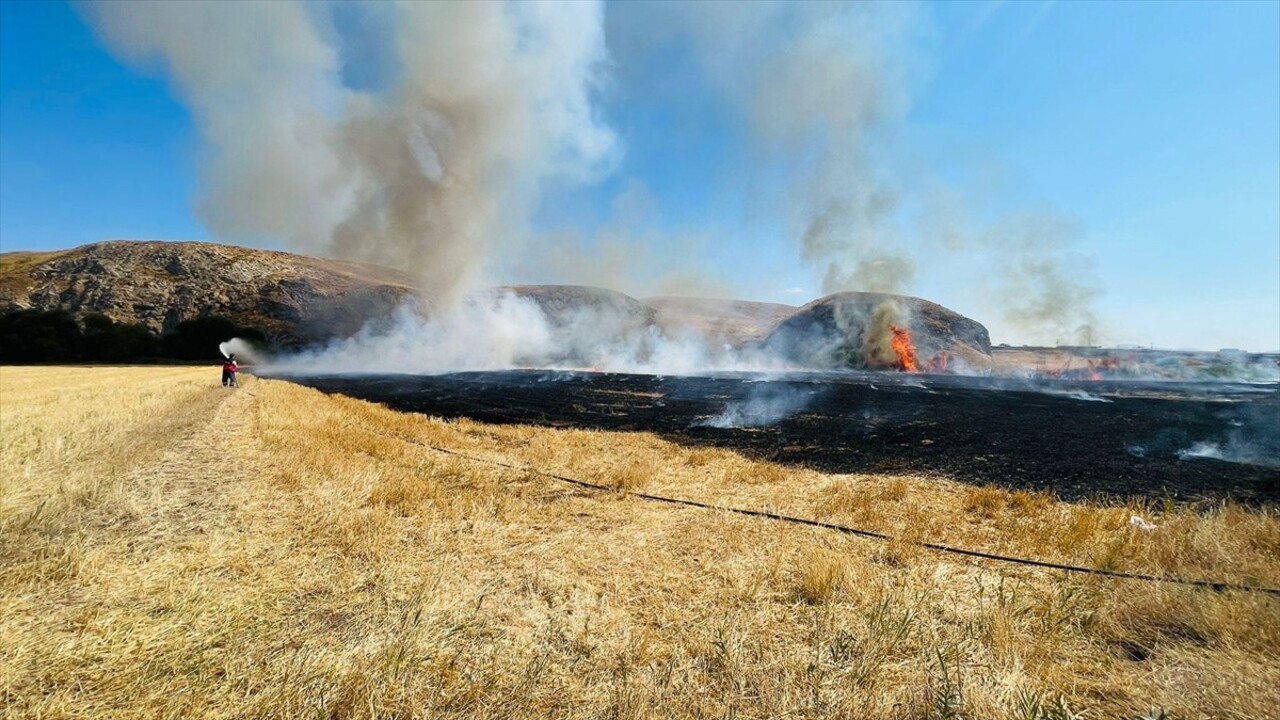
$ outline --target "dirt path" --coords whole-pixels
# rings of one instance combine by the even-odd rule
[[[0,383],[5,434],[0,454],[0,531],[17,533],[8,549],[21,556],[46,543],[56,543],[70,535],[81,535],[91,544],[173,502],[169,492],[212,472],[209,462],[228,427],[229,417],[251,403],[250,391],[230,391],[215,385],[202,369],[162,369],[129,375],[126,369],[7,368]],[[98,373],[106,379],[94,387],[85,380]]]
[[[142,511],[129,531],[133,549],[144,552],[170,544],[173,538],[187,538],[208,533],[215,526],[234,525],[235,503],[228,498],[228,491],[241,484],[247,473],[233,445],[248,432],[244,421],[256,399],[249,382],[238,390],[219,390],[206,422],[186,422],[167,438],[169,448],[156,457],[131,469],[126,481],[143,500],[138,510]]]
[[[58,397],[59,380],[77,388],[84,384],[74,373],[46,378],[34,371],[6,387],[5,400],[23,405],[24,417],[10,416],[17,428],[29,417],[44,423],[32,437],[7,446],[9,466],[22,471],[5,479],[5,511],[0,521],[0,635],[9,640],[0,644],[0,717],[12,698],[39,699],[56,687],[79,687],[86,697],[100,698],[95,714],[128,713],[133,699],[164,691],[158,680],[174,670],[157,665],[140,685],[114,682],[133,657],[127,646],[190,663],[208,649],[190,639],[190,630],[204,622],[203,614],[180,620],[192,594],[208,591],[226,563],[225,549],[235,549],[245,537],[236,497],[248,476],[233,447],[250,433],[245,419],[255,401],[252,378],[236,391],[218,387],[202,373],[161,371],[124,382],[84,386],[80,395]],[[11,707],[16,716],[61,715],[58,704]]]

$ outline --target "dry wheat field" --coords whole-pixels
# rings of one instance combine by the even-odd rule
[[[1114,569],[1280,586],[1280,518],[1275,511],[1226,506],[1104,506],[959,484],[942,478],[829,475],[752,461],[728,451],[683,447],[652,436],[442,421],[248,376],[235,391],[218,386],[218,368],[5,368],[0,369],[0,716],[15,718],[524,718],[1112,718],[1280,718],[1280,597],[1062,573],[939,555],[914,544],[921,541]],[[888,543],[711,510],[665,505],[635,497],[638,491],[731,506],[764,509],[891,533]],[[587,491],[537,474],[441,454],[430,445],[608,485],[612,491]],[[1129,525],[1136,513],[1158,526],[1146,533]]]

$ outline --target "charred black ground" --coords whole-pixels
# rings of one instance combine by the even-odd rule
[[[1229,497],[1252,505],[1280,502],[1280,390],[1276,385],[1123,381],[1029,383],[1010,379],[870,373],[723,374],[704,378],[537,370],[426,375],[283,376],[295,383],[388,405],[394,409],[490,422],[651,432],[683,444],[728,447],[751,457],[832,472],[940,474],[961,481],[1049,491],[1069,500],[1131,497],[1215,500]],[[1202,456],[1208,451],[1236,461]]]

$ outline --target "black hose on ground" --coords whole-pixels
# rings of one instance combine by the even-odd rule
[[[1280,588],[1246,585],[1227,582],[1135,573],[1071,565],[990,553],[927,542],[920,542],[915,545],[937,552],[1019,565],[1122,579],[1175,584],[1212,589],[1218,591],[1231,591],[1254,592],[1280,596]],[[884,533],[765,511],[716,505],[691,500],[627,491],[630,496],[656,502],[719,511],[830,530],[850,535],[891,542],[892,537]],[[476,456],[402,437],[396,438],[445,454],[471,461],[534,474],[592,490],[611,492],[614,488],[532,468]]]

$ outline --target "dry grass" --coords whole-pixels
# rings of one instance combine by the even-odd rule
[[[2,368],[0,383],[0,717],[62,717],[741,717],[991,718],[1130,717],[1159,708],[1176,717],[1277,718],[1280,693],[1280,602],[1270,597],[1125,582],[941,558],[910,543],[921,540],[1121,569],[1280,585],[1280,517],[1230,506],[1203,508],[1097,507],[925,478],[827,475],[748,460],[728,451],[679,447],[654,436],[441,422],[273,381],[247,379],[237,392],[216,387],[217,369]],[[903,539],[889,545],[728,514],[650,503],[629,494],[638,491],[778,511],[877,529]],[[526,472],[472,463],[429,450],[429,444],[602,482],[618,492],[591,493]],[[1127,525],[1139,513],[1160,527],[1146,534]]]
[[[797,582],[796,593],[798,598],[810,604],[822,604],[835,600],[837,595],[847,589],[850,581],[850,576],[847,570],[848,561],[840,555],[827,550],[820,549],[801,559],[797,572]]]

